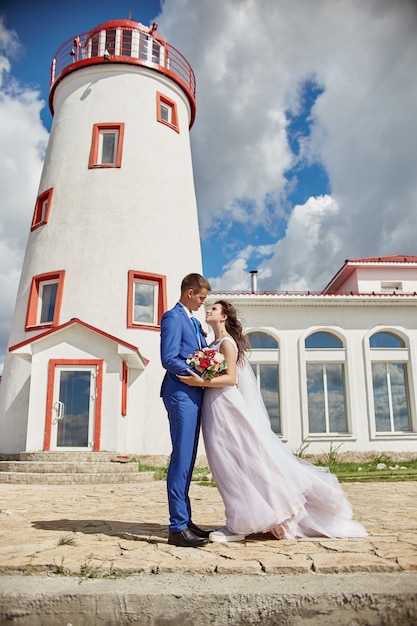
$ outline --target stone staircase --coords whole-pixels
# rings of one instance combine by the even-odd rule
[[[154,480],[154,471],[139,472],[139,462],[130,462],[130,456],[119,455],[111,452],[80,452],[23,452],[9,460],[0,460],[0,483],[17,484],[47,484],[52,485],[75,484],[98,484],[131,483],[150,481]]]

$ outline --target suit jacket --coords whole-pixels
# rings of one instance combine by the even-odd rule
[[[194,325],[181,303],[177,303],[173,308],[168,311],[162,316],[161,325],[161,361],[163,366],[167,371],[164,378],[161,389],[161,396],[165,397],[173,395],[177,391],[181,390],[194,399],[199,400],[202,395],[202,389],[197,387],[190,387],[181,382],[177,377],[177,374],[186,375],[189,367],[186,363],[186,359],[196,350],[200,347]],[[201,325],[199,321],[201,347],[207,345],[201,329]]]

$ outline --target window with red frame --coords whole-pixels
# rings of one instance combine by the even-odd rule
[[[161,318],[166,309],[166,277],[163,275],[144,273],[131,270],[128,274],[128,308],[127,323],[128,327],[137,327],[151,329],[159,329]]]
[[[38,196],[35,207],[31,227],[31,231],[32,231],[48,222],[52,201],[54,188],[50,188]]]
[[[92,141],[89,160],[89,168],[108,168],[112,167],[121,168],[124,133],[124,123],[103,123],[103,124],[93,124]]]
[[[51,327],[59,324],[59,318],[62,299],[65,270],[41,275],[33,277],[30,290],[25,329],[30,330],[38,328]]]
[[[176,103],[163,94],[157,91],[157,121],[170,127],[179,133],[179,127],[178,120],[177,107]]]

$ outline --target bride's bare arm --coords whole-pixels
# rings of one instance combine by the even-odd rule
[[[223,341],[220,347],[220,351],[225,357],[226,362],[228,366],[226,372],[209,380],[201,377],[190,370],[188,370],[191,376],[178,375],[178,378],[183,382],[189,386],[192,386],[208,388],[216,388],[236,385],[237,380],[236,373],[236,351],[234,345],[229,341]]]

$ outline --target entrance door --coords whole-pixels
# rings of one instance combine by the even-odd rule
[[[56,365],[54,375],[54,387],[52,403],[51,442],[51,450],[75,449],[94,450],[94,440],[96,413],[97,383],[97,367],[90,365]]]

